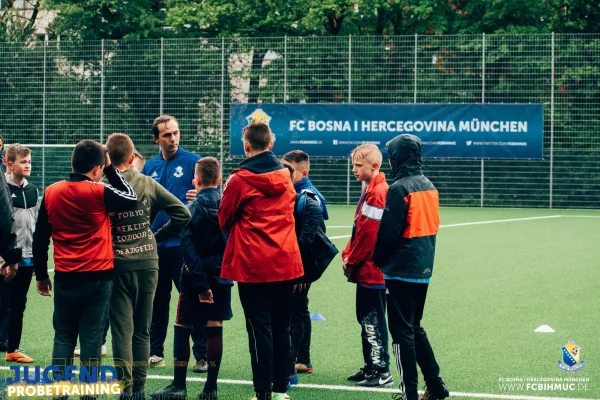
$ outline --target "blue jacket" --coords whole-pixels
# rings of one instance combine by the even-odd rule
[[[201,157],[191,152],[179,148],[175,154],[168,160],[163,159],[162,152],[147,162],[142,169],[141,173],[152,178],[160,184],[183,203],[186,204],[186,194],[188,190],[194,189],[193,182],[195,167],[196,163]],[[169,216],[163,210],[156,215],[151,227],[152,232],[156,232],[160,228],[169,220]],[[173,247],[180,246],[180,239],[176,236],[166,241],[158,244],[159,247]]]
[[[232,281],[221,279],[220,274],[226,243],[226,237],[220,228],[218,218],[218,210],[221,200],[221,193],[219,188],[202,189],[198,194],[196,200],[188,205],[191,215],[191,221],[181,234],[181,247],[184,259],[184,265],[181,275],[181,287],[183,292],[189,291],[196,295],[206,292],[213,284],[220,284],[233,285]]]
[[[323,215],[323,220],[328,220],[328,213],[325,199],[322,195],[314,186],[308,177],[307,177],[297,182],[294,186],[296,191],[296,192],[300,194],[305,192],[309,192],[315,194]]]

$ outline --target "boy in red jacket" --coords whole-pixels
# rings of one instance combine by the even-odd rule
[[[294,279],[303,276],[303,267],[295,231],[294,208],[296,193],[288,171],[270,150],[274,147],[273,136],[268,125],[261,122],[249,124],[243,131],[244,148],[247,158],[234,170],[224,186],[218,217],[221,229],[229,234],[221,270],[221,278],[238,282],[239,297],[244,311],[249,339],[254,388],[257,400],[285,399],[290,369],[290,324],[293,283]]]
[[[372,256],[389,186],[383,173],[379,171],[382,161],[382,155],[377,146],[370,144],[358,146],[352,153],[353,172],[357,180],[366,184],[357,206],[351,239],[342,253],[344,273],[351,282],[357,283],[356,300],[356,309],[357,319],[362,329],[362,345],[364,365],[357,373],[348,377],[348,380],[357,382],[357,386],[375,387],[393,385],[393,379],[389,369],[388,334],[385,316],[386,308],[385,282],[383,274],[373,263]]]

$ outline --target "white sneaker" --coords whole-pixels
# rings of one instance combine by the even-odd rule
[[[156,355],[152,355],[149,359],[149,366],[152,367],[160,367],[165,366],[164,358]]]
[[[101,350],[101,354],[103,357],[107,355],[107,349],[106,345],[102,345]],[[74,356],[76,357],[80,357],[81,350],[79,349],[75,349],[74,352]]]

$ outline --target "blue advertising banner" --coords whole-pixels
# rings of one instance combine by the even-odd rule
[[[376,144],[386,156],[385,144],[395,136],[405,133],[413,134],[419,137],[424,143],[423,156],[429,158],[539,159],[543,159],[543,104],[315,104],[231,104],[230,130],[231,134],[231,156],[244,155],[241,133],[244,127],[252,121],[263,121],[269,124],[276,138],[274,152],[279,156],[291,150],[304,150],[312,157],[347,157],[357,145],[368,143]]]

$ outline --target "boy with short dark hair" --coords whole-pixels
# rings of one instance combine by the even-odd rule
[[[306,291],[299,292],[295,290],[293,298],[293,308],[291,328],[294,337],[297,337],[299,341],[294,351],[296,358],[294,361],[295,365],[295,370],[299,373],[311,373],[314,371],[310,356],[310,350],[312,327],[309,310],[309,303],[308,292],[311,285],[307,285]],[[298,194],[307,193],[312,194],[314,199],[318,204],[322,213],[323,220],[328,220],[328,214],[325,199],[312,183],[308,176],[310,168],[309,154],[301,150],[295,150],[287,153],[283,156],[282,160],[294,168],[294,188]],[[323,232],[327,231],[323,225]]]
[[[309,192],[314,194],[322,212],[324,220],[328,220],[328,212],[325,199],[323,196],[312,183],[309,177],[310,167],[310,162],[309,155],[305,152],[301,150],[294,150],[287,153],[283,156],[283,160],[293,166],[295,171],[294,176],[294,187],[297,193]]]
[[[52,286],[48,273],[48,249],[52,238],[55,273],[53,328],[55,332],[52,359],[52,365],[60,365],[60,373],[55,372],[55,376],[63,374],[65,365],[72,365],[75,346],[79,336],[81,347],[81,364],[90,368],[96,366],[101,358],[102,337],[107,317],[114,275],[114,256],[109,212],[128,212],[136,207],[138,198],[132,187],[111,164],[106,149],[100,144],[91,140],[83,140],[76,145],[72,155],[72,173],[68,179],[55,183],[46,188],[35,229],[33,244],[33,254],[38,293],[50,297]],[[109,185],[99,183],[103,173],[108,177]]]
[[[195,168],[194,185],[198,192],[196,200],[188,205],[192,218],[191,222],[181,234],[181,244],[185,262],[181,274],[180,293],[175,324],[174,347],[174,381],[165,388],[152,394],[153,398],[162,399],[183,400],[187,397],[186,384],[187,369],[190,356],[189,340],[193,327],[197,325],[206,326],[208,369],[207,380],[199,400],[218,400],[217,382],[223,351],[223,321],[232,319],[231,300],[231,287],[234,282],[220,278],[221,266],[226,244],[226,239],[219,226],[217,213],[221,200],[221,193],[219,187],[222,181],[220,163],[215,157],[205,157],[198,161]]]
[[[308,354],[306,347],[310,345],[310,316],[308,312],[308,300],[307,295],[312,283],[319,278],[331,261],[337,255],[338,251],[325,234],[325,225],[321,209],[315,194],[305,191],[296,195],[294,214],[296,231],[304,270],[304,276],[298,279],[294,287],[291,323],[291,363],[292,369],[290,379],[290,384],[298,384],[297,372],[312,372],[312,366],[308,363],[298,361],[302,351]],[[291,179],[294,183],[298,178],[296,171],[292,163],[281,162],[290,172]],[[305,324],[305,316],[308,317],[309,324]]]
[[[8,313],[8,331],[6,355],[6,362],[32,363],[34,360],[19,349],[23,327],[23,315],[26,307],[27,297],[33,274],[33,254],[32,250],[33,234],[38,212],[38,193],[36,187],[26,179],[31,175],[31,150],[19,144],[11,144],[6,151],[7,166],[10,172],[7,176],[7,180],[13,204],[14,225],[17,238],[17,246],[22,249],[22,257],[15,277],[12,281],[2,284],[2,296],[8,296],[8,310],[1,310]]]
[[[389,369],[388,336],[385,315],[386,306],[384,274],[373,264],[372,256],[388,189],[385,176],[380,170],[382,155],[376,145],[369,144],[359,146],[352,152],[353,172],[357,180],[366,184],[357,206],[351,238],[342,254],[344,273],[350,281],[357,284],[356,295],[356,315],[361,328],[362,345],[364,365],[356,374],[349,376],[348,380],[357,382],[357,385],[371,387],[392,385],[393,379]]]
[[[285,399],[289,378],[290,335],[289,331],[294,280],[303,276],[303,267],[295,231],[294,212],[295,191],[288,172],[272,152],[274,137],[268,125],[261,122],[249,124],[243,131],[244,148],[247,158],[232,173],[225,184],[221,203],[218,214],[221,229],[229,234],[220,277],[238,282],[239,294],[245,316],[250,348],[254,388],[257,400]]]

